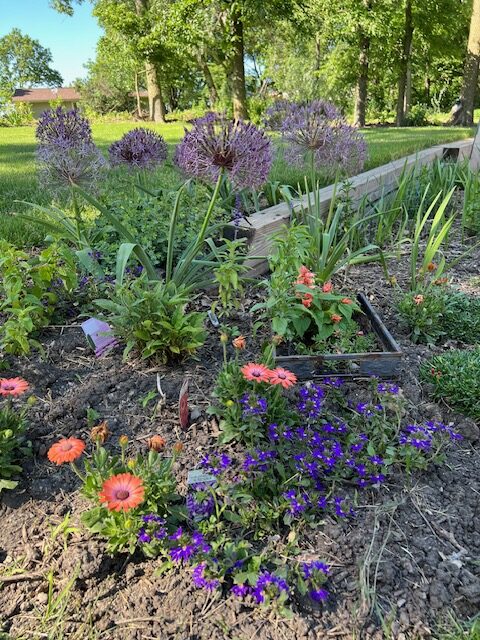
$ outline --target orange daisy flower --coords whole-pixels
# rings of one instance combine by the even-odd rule
[[[232,341],[232,346],[236,349],[241,350],[245,349],[246,345],[246,341],[245,336],[241,335],[237,337]]]
[[[241,372],[246,380],[260,382],[268,382],[270,377],[270,371],[267,367],[262,364],[249,363],[241,368]]]
[[[18,396],[22,394],[29,388],[29,385],[23,378],[18,377],[9,379],[4,378],[0,378],[0,396]]]
[[[322,291],[325,293],[329,293],[332,292],[333,288],[333,286],[332,282],[328,281],[329,282],[324,283],[322,287]]]
[[[112,511],[127,511],[136,507],[143,502],[145,491],[143,484],[142,479],[129,473],[121,473],[113,476],[107,479],[103,484],[99,497],[100,501],[104,503],[107,508]]]
[[[297,378],[295,374],[285,369],[281,368],[277,368],[271,371],[270,376],[269,382],[274,385],[280,384],[279,385],[286,389],[292,386],[297,382]]]
[[[338,314],[332,314],[331,317],[332,322],[335,324],[336,324],[342,321],[342,316]]]
[[[81,456],[85,448],[85,443],[80,439],[72,437],[73,438],[65,438],[53,444],[48,451],[47,455],[49,460],[53,463],[60,465],[67,462],[72,462]]]

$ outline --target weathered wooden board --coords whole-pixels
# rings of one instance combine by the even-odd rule
[[[284,367],[296,374],[299,379],[308,379],[332,376],[354,378],[374,375],[386,379],[393,379],[399,376],[403,354],[400,347],[384,324],[380,317],[374,309],[365,294],[359,293],[357,298],[364,313],[383,350],[375,352],[347,354],[330,354],[310,356],[306,355],[276,355],[275,359],[276,365]]]
[[[354,202],[359,201],[366,195],[372,203],[383,195],[395,190],[402,172],[415,166],[424,166],[432,163],[437,159],[456,159],[461,160],[470,157],[474,139],[468,139],[454,143],[439,145],[416,153],[362,173],[349,179],[350,188],[349,193]],[[270,252],[272,235],[281,229],[283,225],[288,224],[291,214],[291,209],[287,203],[283,202],[277,205],[255,213],[240,222],[240,226],[235,228],[237,233],[248,238],[249,242],[249,255],[257,257],[246,260],[246,264],[251,268],[248,275],[252,277],[266,272],[268,268],[267,258]],[[320,190],[320,199],[322,212],[327,213],[334,193],[334,185],[330,185]],[[293,209],[299,208],[307,202],[307,196],[293,203]]]

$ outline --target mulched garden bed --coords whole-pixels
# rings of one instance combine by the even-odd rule
[[[58,638],[222,640],[348,638],[435,638],[449,611],[462,620],[477,614],[480,608],[480,451],[480,428],[473,420],[453,414],[447,406],[430,401],[428,385],[419,385],[418,368],[427,356],[459,345],[453,343],[433,348],[412,344],[397,318],[392,287],[386,284],[379,264],[357,266],[335,283],[349,291],[364,290],[405,352],[400,384],[410,404],[411,420],[430,419],[453,423],[465,440],[448,450],[445,463],[408,476],[396,474],[384,489],[365,491],[356,519],[346,522],[326,517],[321,527],[304,532],[311,554],[332,564],[329,586],[332,596],[323,606],[296,600],[292,620],[275,618],[261,610],[249,608],[232,596],[227,599],[195,589],[188,571],[181,569],[159,576],[155,574],[161,561],[105,555],[103,543],[89,535],[77,519],[88,503],[77,493],[79,481],[68,467],[53,468],[46,458],[47,448],[62,435],[88,438],[87,407],[109,423],[112,444],[124,433],[129,437],[129,451],[145,450],[147,438],[155,433],[165,437],[167,452],[178,440],[184,444],[184,455],[176,462],[181,491],[186,489],[186,476],[204,454],[216,449],[217,422],[206,414],[210,393],[221,365],[222,351],[214,328],[198,359],[174,368],[153,368],[142,362],[122,363],[121,350],[96,361],[78,325],[47,329],[41,338],[47,357],[12,360],[12,369],[3,373],[27,378],[38,401],[29,412],[29,432],[35,455],[25,462],[22,480],[17,489],[0,494],[0,628],[14,638],[44,638],[56,620],[54,612],[47,625],[48,572],[52,570],[57,594],[76,576],[61,617],[63,621]],[[480,292],[471,277],[479,275],[480,250],[454,269],[454,283],[472,292]],[[185,432],[179,429],[177,399],[184,378],[189,378],[192,425]],[[80,528],[66,543],[51,532],[71,510],[71,524]],[[167,403],[153,411],[156,400],[143,407],[140,400],[157,385],[158,372]],[[252,288],[244,311],[230,322],[250,337],[251,318],[246,311],[257,294]],[[406,281],[408,265],[406,258],[389,264],[400,285]],[[254,358],[263,336],[249,340],[246,358]],[[448,249],[451,257],[462,251],[453,241]],[[209,305],[206,297],[199,304]]]

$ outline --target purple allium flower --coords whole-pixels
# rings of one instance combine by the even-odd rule
[[[37,123],[36,132],[36,137],[40,145],[58,144],[62,142],[71,147],[81,147],[87,144],[93,144],[92,132],[88,121],[76,108],[66,111],[61,107],[54,109],[48,109],[42,113]]]
[[[112,144],[109,148],[109,153],[110,161],[113,166],[126,165],[132,168],[149,168],[162,164],[167,158],[168,152],[166,143],[162,136],[150,129],[140,127],[131,130],[124,134],[122,138]]]
[[[220,583],[218,579],[209,579],[205,578],[206,563],[203,563],[196,566],[193,570],[192,576],[194,584],[197,588],[202,588],[208,591],[213,591],[218,587]]]
[[[320,602],[325,601],[329,596],[329,592],[325,589],[321,588],[319,589],[313,589],[309,591],[309,594],[310,598],[316,602]]]
[[[47,144],[40,144],[37,150],[37,157],[40,167],[41,179],[44,184],[49,184],[60,189],[74,185],[85,185],[92,186],[100,179],[106,167],[106,162],[102,154],[93,143],[83,143],[73,147],[68,141],[61,140]]]
[[[281,131],[283,122],[287,116],[298,108],[299,104],[283,99],[278,99],[265,112],[265,116],[263,120],[263,124],[265,128],[274,131]]]
[[[301,166],[313,160],[314,167],[334,173],[339,169],[348,172],[357,172],[362,169],[366,154],[366,144],[363,136],[357,129],[347,124],[340,112],[332,103],[321,100],[316,100],[307,105],[298,105],[288,113],[281,128],[283,139],[286,143],[285,155],[287,160],[293,164]]]
[[[89,122],[75,109],[65,111],[60,106],[56,109],[43,112],[37,124],[36,135],[39,145],[37,151],[37,160],[39,161],[42,181],[57,187],[69,187],[73,184],[79,185],[86,184],[91,185],[100,178],[106,166],[105,159],[93,142]]]
[[[186,132],[184,139],[176,149],[174,161],[186,174],[211,183],[215,183],[221,172],[225,171],[235,188],[258,188],[266,182],[272,162],[271,142],[266,133],[251,123],[230,120],[224,116],[210,112],[203,117],[195,120],[193,128]]]

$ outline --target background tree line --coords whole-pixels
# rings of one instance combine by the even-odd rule
[[[480,0],[91,0],[94,14],[105,32],[98,44],[95,59],[88,64],[87,79],[78,83],[88,105],[100,112],[140,108],[138,91],[147,88],[149,101],[149,118],[161,122],[168,111],[184,110],[193,106],[226,109],[236,117],[257,119],[268,102],[279,96],[300,101],[319,97],[331,99],[362,126],[369,120],[382,121],[394,117],[397,125],[421,124],[427,111],[447,111],[460,96],[464,105],[461,124],[471,124],[478,94],[480,50]],[[76,4],[85,0],[50,0],[56,10],[73,15]]]

